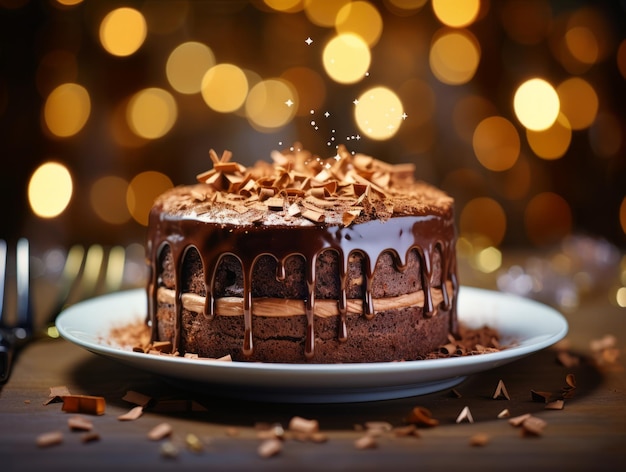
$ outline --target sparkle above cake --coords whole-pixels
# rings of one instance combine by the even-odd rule
[[[153,342],[168,342],[172,353],[217,358],[229,355],[236,361],[317,363],[379,362],[421,359],[457,334],[457,282],[453,199],[428,183],[414,181],[412,164],[392,165],[363,154],[353,154],[340,145],[335,156],[323,159],[295,146],[287,151],[271,153],[272,163],[261,161],[248,168],[232,161],[228,150],[220,157],[211,150],[212,169],[197,176],[198,184],[174,188],[157,198],[150,214],[147,242],[147,257],[150,270],[147,319]]]

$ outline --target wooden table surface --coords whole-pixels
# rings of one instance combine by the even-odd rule
[[[580,364],[566,367],[556,359],[561,346],[546,349],[518,361],[469,377],[455,388],[418,397],[372,402],[337,404],[271,404],[200,395],[173,387],[161,378],[86,351],[62,339],[42,339],[32,343],[21,352],[10,381],[0,389],[0,470],[90,470],[135,470],[139,467],[164,468],[201,468],[205,470],[248,470],[252,469],[291,470],[378,470],[382,468],[425,470],[458,468],[500,470],[612,470],[626,463],[626,376],[624,365],[626,334],[626,310],[610,303],[605,292],[584,296],[580,308],[564,313],[569,323],[568,352],[580,358]],[[62,403],[45,403],[53,386],[66,386],[72,394],[104,396],[106,403],[105,415],[80,415],[90,420],[99,439],[83,443],[83,433],[70,430],[67,419],[76,415],[62,411]],[[286,435],[279,454],[265,459],[258,454],[260,425],[279,423],[286,429],[290,419],[296,416],[316,420],[327,441],[319,443]],[[405,425],[410,412],[417,406],[426,407],[439,422],[438,426],[418,428],[418,435],[402,437],[386,429],[376,435],[374,448],[358,449],[355,442],[364,436],[363,427],[370,422],[383,422],[395,428]],[[134,406],[122,398],[129,390],[143,393],[176,411],[148,409],[135,421],[121,421],[117,418]],[[568,374],[575,374],[576,388],[561,410],[547,410],[544,403],[532,400],[531,391],[562,392]],[[507,408],[512,417],[528,413],[547,422],[540,435],[523,434],[523,429],[509,424],[509,418],[496,417]],[[590,343],[608,334],[615,335],[617,359],[600,359]],[[149,440],[146,433],[163,421],[172,426],[170,439]],[[39,447],[36,440],[41,434],[60,430],[64,440],[55,446]],[[492,398],[499,381],[503,381],[511,400]],[[166,440],[178,448],[176,457],[165,457],[161,451]],[[200,452],[189,448],[186,439],[191,433],[203,443]],[[468,407],[474,422],[456,421],[463,408]],[[478,435],[485,435],[487,442],[479,447],[470,443]],[[490,287],[493,281],[474,279],[475,285]]]

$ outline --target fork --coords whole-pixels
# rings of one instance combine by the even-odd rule
[[[98,244],[92,244],[85,250],[84,246],[76,244],[69,249],[61,276],[60,287],[55,305],[47,317],[45,331],[48,336],[52,338],[60,337],[55,325],[56,318],[65,308],[74,303],[101,294],[114,292],[120,289],[123,283],[126,256],[125,249],[121,246],[113,246],[108,251]]]
[[[22,238],[17,241],[15,257],[16,263],[16,288],[17,294],[15,312],[15,319],[12,324],[8,320],[8,309],[6,305],[6,296],[8,261],[7,241],[0,240],[0,385],[8,380],[15,355],[24,344],[32,337],[34,330],[34,325],[30,291],[30,252],[28,239]]]

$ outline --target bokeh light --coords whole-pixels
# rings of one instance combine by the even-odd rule
[[[501,171],[509,169],[515,164],[520,152],[520,139],[516,129],[511,122],[505,118],[498,116],[493,116],[485,119],[476,127],[473,138],[473,147],[475,155],[481,164],[486,168],[493,171]]]
[[[104,18],[101,23],[99,32],[100,38],[100,42],[106,51],[115,56],[119,56],[123,57],[132,55],[141,47],[145,40],[147,33],[147,25],[144,17],[138,10],[127,7],[123,7],[110,11]]]
[[[444,30],[436,34],[431,46],[429,56],[429,62],[431,70],[437,79],[445,84],[452,85],[459,85],[467,83],[474,77],[480,61],[480,47],[478,42],[474,36],[468,30]]]
[[[352,1],[350,0],[335,0],[331,1],[325,0],[305,0],[304,10],[307,17],[313,24],[323,27],[331,27],[335,26],[337,15],[341,8]]]
[[[383,140],[391,138],[397,132],[402,121],[405,117],[402,103],[397,95],[391,90],[385,87],[380,86],[369,89],[362,94],[355,105],[355,121],[362,133],[371,138],[377,140]]]
[[[149,217],[149,213],[153,203],[157,196],[174,186],[170,178],[164,174],[156,171],[146,171],[136,175],[130,182],[127,188],[126,201],[128,210],[134,220],[143,226],[147,226]]]
[[[298,99],[294,104],[296,116],[305,116],[309,114],[311,110],[320,109],[326,100],[327,92],[326,84],[321,76],[316,71],[311,68],[305,67],[294,67],[286,70],[281,76],[292,85],[296,92]]]
[[[325,45],[322,58],[324,68],[329,77],[336,82],[346,84],[358,82],[363,79],[370,65],[371,59],[371,55],[370,50],[367,44],[360,36],[350,33],[336,35]]]
[[[560,110],[560,104],[558,95],[555,89],[546,80],[539,78],[534,78],[526,81],[519,86],[515,92],[513,102],[515,113],[518,119],[526,128],[537,131],[545,130],[552,125],[557,118]]]
[[[91,103],[89,95],[87,91],[83,86],[73,83],[67,83],[59,86],[53,90],[47,98],[44,107],[44,120],[48,130],[55,136],[65,138],[76,135],[83,128],[89,117],[91,110]]]
[[[559,195],[553,192],[544,192],[536,195],[529,201],[525,211],[524,220],[526,232],[530,242],[537,246],[545,246],[556,243],[571,233],[573,223],[571,207],[565,199]]]
[[[50,161],[39,166],[33,173],[30,178],[28,185],[28,200],[31,208],[34,214],[42,218],[54,218],[61,214],[67,207],[72,197],[73,191],[73,181],[70,173],[66,166],[58,162]]]
[[[507,222],[506,215],[501,205],[494,199],[487,197],[478,197],[469,201],[462,209],[459,220],[459,231],[462,236],[470,240],[477,238],[485,239],[490,243],[486,245],[498,246],[503,240],[506,232]]]
[[[556,89],[560,102],[560,107],[561,111],[567,118],[572,130],[578,130],[585,129],[592,125],[596,117],[599,107],[599,100],[597,94],[592,86],[585,79],[578,77],[573,77],[562,82]]]
[[[116,176],[108,175],[97,179],[91,187],[89,196],[91,205],[96,215],[108,224],[118,225],[126,223],[130,218],[130,214],[127,205],[126,198],[129,184],[125,179]]]
[[[244,104],[248,91],[248,81],[243,70],[234,64],[222,63],[214,66],[209,69],[203,77],[201,85],[201,94],[206,104],[213,110],[223,113],[227,113],[232,112],[238,109]]]
[[[338,12],[335,21],[335,29],[339,35],[346,34],[355,34],[362,38],[369,47],[373,47],[378,41],[382,33],[383,25],[382,19],[380,14],[374,5],[369,2],[359,0],[346,3]]]
[[[299,11],[303,9],[303,0],[263,0],[264,3],[269,7],[277,11],[288,13],[294,13]]]
[[[480,0],[432,0],[432,8],[437,18],[445,25],[458,28],[469,26],[476,18],[480,10]]]
[[[622,231],[626,234],[626,196],[622,199],[622,203],[619,208],[619,218],[620,226],[622,227]]]
[[[215,57],[212,51],[209,47],[202,43],[191,41],[178,45],[170,54],[166,63],[166,72],[167,78],[171,86],[177,91],[184,94],[194,94],[200,92],[203,78],[206,72],[215,65]]]
[[[294,88],[284,80],[278,79],[270,79],[260,82],[252,87],[247,97],[245,105],[246,114],[250,122],[258,129],[262,131],[270,131],[283,126],[289,122],[295,114],[296,107],[294,105],[298,100]]]
[[[548,160],[552,160],[560,158],[566,153],[570,145],[572,137],[572,130],[569,122],[566,116],[561,112],[556,121],[548,128],[542,131],[526,130],[526,135],[529,146],[538,157]]]
[[[616,61],[618,69],[622,77],[626,80],[626,38],[620,42],[617,53],[616,57]]]
[[[385,5],[389,11],[397,15],[401,16],[405,16],[412,15],[416,13],[427,4],[428,0],[385,0]]]
[[[610,158],[619,154],[622,148],[624,140],[624,132],[622,123],[618,117],[611,113],[599,113],[589,131],[589,139],[590,145],[595,155],[602,158]]]
[[[147,88],[134,95],[128,103],[127,118],[130,129],[137,135],[147,139],[155,139],[160,138],[169,132],[176,121],[177,117],[177,106],[175,101],[171,94],[167,91],[159,88]]]

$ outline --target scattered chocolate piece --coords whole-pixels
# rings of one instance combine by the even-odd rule
[[[259,446],[257,450],[258,455],[263,458],[267,458],[272,457],[278,454],[282,451],[282,442],[278,439],[274,438],[272,439],[267,439],[262,442]]]
[[[89,431],[93,429],[93,423],[88,419],[81,416],[73,416],[68,419],[68,425],[71,430]]]
[[[462,394],[457,390],[453,388],[449,392],[449,396],[453,398],[461,398],[462,396]]]
[[[467,420],[469,423],[473,423],[474,421],[471,413],[468,406],[465,406],[460,413],[456,419],[457,424],[463,421],[463,420]]]
[[[44,433],[36,437],[36,443],[38,447],[49,447],[55,445],[61,444],[63,441],[63,433],[60,431],[53,431],[51,432]]]
[[[97,415],[103,415],[105,412],[106,403],[104,397],[84,395],[68,395],[63,397],[63,405],[62,410],[71,413],[81,413]]]
[[[163,457],[172,459],[177,458],[179,454],[179,450],[175,444],[170,441],[166,441],[161,444],[160,448],[160,452]]]
[[[499,414],[498,412],[497,418],[501,419],[503,418],[510,417],[510,412],[509,410],[505,408]]]
[[[427,409],[423,407],[418,406],[418,407],[413,408],[409,416],[406,420],[409,423],[420,425],[433,427],[438,425],[439,421],[432,417],[432,413]]]
[[[564,350],[557,353],[557,361],[565,367],[569,368],[578,366],[580,363],[580,357],[572,354]]]
[[[368,432],[375,433],[384,433],[389,432],[394,428],[389,422],[381,421],[371,421],[365,423],[365,427]]]
[[[152,399],[150,396],[131,390],[126,392],[122,399],[130,403],[140,406],[144,407],[148,405]]]
[[[25,401],[24,399],[24,404],[29,405],[31,402],[31,400],[26,399]]]
[[[143,407],[141,406],[137,406],[128,411],[128,412],[118,416],[117,419],[121,421],[132,421],[137,419],[142,416],[143,412]]]
[[[393,428],[393,432],[396,437],[406,437],[411,436],[420,437],[419,432],[415,424],[409,424],[409,425]]]
[[[560,399],[556,399],[558,400],[551,401],[547,403],[546,402],[545,409],[556,410],[562,410],[564,407],[564,401]]]
[[[471,436],[469,442],[470,446],[477,447],[482,447],[486,446],[489,442],[490,439],[488,435],[484,433],[478,433]]]
[[[534,416],[530,416],[525,419],[522,423],[523,434],[528,435],[540,436],[548,423],[542,419]]]
[[[540,402],[547,403],[552,397],[552,392],[531,390],[531,397],[532,401],[536,402]]]
[[[329,437],[325,434],[321,432],[317,431],[318,432],[314,432],[309,435],[309,439],[311,442],[318,443],[323,443],[327,441]]]
[[[267,425],[267,427],[260,429],[257,433],[257,437],[260,439],[273,439],[271,438],[279,439],[283,439],[285,435],[284,428],[279,424],[272,425]]]
[[[509,419],[508,421],[512,426],[517,427],[521,425],[527,419],[531,416],[528,412],[527,414],[520,415]]]
[[[90,431],[81,435],[81,440],[83,443],[87,443],[96,441],[100,440],[100,435],[96,432]]]
[[[187,448],[193,452],[199,453],[203,451],[204,447],[203,443],[202,442],[195,434],[191,433],[190,433],[186,435],[185,439],[185,443],[187,446]]]
[[[238,428],[233,427],[229,427],[227,428],[226,429],[226,435],[230,437],[234,437],[239,436],[240,432]]]
[[[504,398],[510,401],[510,397],[506,388],[503,381],[500,379],[498,383],[495,391],[492,398],[495,399]]]
[[[576,380],[574,374],[570,374],[572,373],[566,375],[566,382],[568,386],[572,388],[576,388]]]
[[[295,432],[299,432],[309,434],[319,431],[319,424],[317,420],[312,420],[303,418],[298,416],[295,416],[290,419],[288,430]]]
[[[150,440],[156,441],[162,439],[171,435],[172,433],[172,428],[169,423],[163,422],[154,427],[149,431],[147,435]]]
[[[57,386],[53,387],[50,387],[50,391],[48,399],[44,401],[43,405],[47,405],[51,403],[62,402],[64,396],[68,396],[71,395],[69,389],[65,386]]]
[[[378,444],[376,438],[371,435],[367,434],[355,440],[354,444],[356,448],[361,450],[377,448]]]

